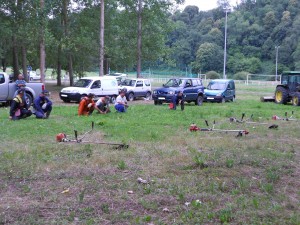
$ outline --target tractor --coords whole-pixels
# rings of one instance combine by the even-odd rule
[[[300,106],[300,71],[291,71],[289,72],[283,72],[281,79],[281,84],[277,85],[275,92],[275,103],[280,104],[286,104],[291,101],[294,106]]]

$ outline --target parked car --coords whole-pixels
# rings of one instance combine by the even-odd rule
[[[128,101],[132,101],[137,98],[139,97],[143,97],[149,99],[150,99],[151,95],[151,83],[149,79],[143,79],[137,78],[135,79],[126,79],[121,82],[119,86],[119,91],[122,89],[126,89],[126,97]]]
[[[210,81],[207,87],[204,91],[205,93],[205,97],[204,101],[211,102],[219,102],[224,103],[227,101],[234,101],[236,96],[235,89],[235,85],[234,80],[224,79],[216,79]]]
[[[65,102],[69,102],[73,101],[78,102],[80,101],[82,97],[86,96],[91,93],[93,93],[94,94],[96,98],[103,96],[109,96],[110,98],[113,103],[115,99],[119,92],[118,90],[118,86],[117,81],[115,77],[110,77],[104,76],[102,77],[85,77],[80,79],[71,87],[67,87],[62,89],[59,94],[60,98]]]
[[[29,71],[27,72],[28,76],[28,79],[31,81],[36,80],[40,80],[41,79],[40,74],[37,74],[36,71]]]
[[[182,91],[184,96],[185,101],[189,103],[194,101],[196,105],[201,106],[203,102],[204,96],[204,88],[202,82],[202,80],[198,78],[172,78],[165,84],[160,88],[154,90],[152,96],[155,105],[165,103],[170,103],[172,100],[173,96],[179,92],[180,91]]]
[[[13,99],[16,94],[17,88],[15,83],[13,80],[13,76],[10,76],[3,72],[0,72],[0,103],[6,104],[7,103]],[[45,90],[45,86],[43,83],[39,83],[35,82],[37,83],[27,83],[25,89],[25,98],[27,105],[31,105],[34,99],[44,90]]]

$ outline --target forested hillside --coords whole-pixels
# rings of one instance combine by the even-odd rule
[[[300,29],[300,7],[298,0],[256,0],[258,1],[245,0],[232,11],[228,13],[227,32],[227,72],[233,74],[242,71],[253,73],[275,74],[275,65],[276,47],[278,47],[278,72],[289,69],[291,70],[300,69],[300,43],[299,39]],[[183,69],[187,65],[198,71],[206,72],[212,70],[220,72],[223,70],[224,36],[225,13],[222,7],[206,12],[199,12],[197,6],[188,6],[181,12],[177,12],[172,16],[172,20],[176,23],[176,29],[170,36],[170,40],[168,44],[171,49],[171,59]]]
[[[188,6],[182,11],[177,11],[172,0],[143,0],[142,11],[137,12],[137,3],[141,1],[132,0],[124,1],[114,0],[105,2],[104,64],[106,72],[110,70],[124,72],[135,71],[137,56],[137,16],[140,12],[142,16],[142,70],[150,68],[164,70],[169,69],[188,70],[194,73],[206,73],[210,71],[215,71],[221,74],[223,70],[225,21],[225,12],[221,6],[229,1],[218,1],[221,7],[205,12],[199,11],[197,6]],[[79,0],[46,1],[36,0],[20,1],[0,0],[0,54],[2,71],[8,66],[14,67],[14,71],[23,70],[30,64],[34,69],[39,68],[41,44],[45,43],[46,59],[46,67],[54,68],[58,73],[62,69],[69,70],[71,67],[75,74],[80,76],[84,75],[84,71],[97,71],[99,67],[99,55],[100,5],[99,1]],[[228,13],[227,28],[227,61],[226,72],[232,77],[242,71],[257,74],[275,74],[275,64],[276,50],[278,54],[278,73],[284,70],[293,70],[300,69],[300,5],[299,0],[244,0]],[[177,0],[177,4],[183,1]]]

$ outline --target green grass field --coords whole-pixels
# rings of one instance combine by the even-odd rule
[[[187,103],[184,110],[169,110],[167,105],[139,104],[131,103],[127,112],[123,114],[114,112],[106,115],[93,114],[89,117],[77,117],[77,104],[56,104],[49,120],[38,120],[33,117],[18,121],[8,121],[9,108],[0,107],[1,128],[0,171],[0,224],[166,224],[300,224],[299,201],[300,193],[299,144],[300,114],[299,107],[260,102],[258,97],[272,94],[274,87],[238,85],[237,101],[223,104],[205,103],[200,107]],[[92,121],[96,122],[94,129],[83,141],[129,144],[129,149],[118,149],[111,145],[87,143],[57,143],[55,138],[58,133],[66,133],[70,139],[74,138],[74,130],[78,130],[79,136],[90,130]],[[249,130],[249,135],[237,137],[237,133],[213,132],[189,132],[190,123],[196,123],[199,128],[206,128],[205,119],[211,124],[215,121],[215,128]],[[253,121],[268,123],[268,125],[237,123],[230,123],[229,117],[241,118],[243,112],[247,120],[253,114]],[[284,117],[286,111],[290,117],[293,110],[296,121],[275,121],[271,119],[273,115]],[[267,129],[271,124],[277,124],[279,129]],[[138,182],[138,178],[142,178],[146,183]]]

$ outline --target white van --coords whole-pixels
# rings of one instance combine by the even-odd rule
[[[114,102],[114,99],[117,97],[118,93],[118,83],[115,77],[85,77],[80,79],[71,87],[67,87],[62,89],[59,94],[60,98],[65,102],[69,102],[73,101],[78,102],[80,101],[82,97],[86,96],[91,93],[95,95],[96,99],[102,96],[107,96],[111,97],[111,101]]]
[[[40,74],[37,74],[36,71],[29,71],[27,72],[29,80],[31,81],[36,80],[40,80],[41,79]]]

